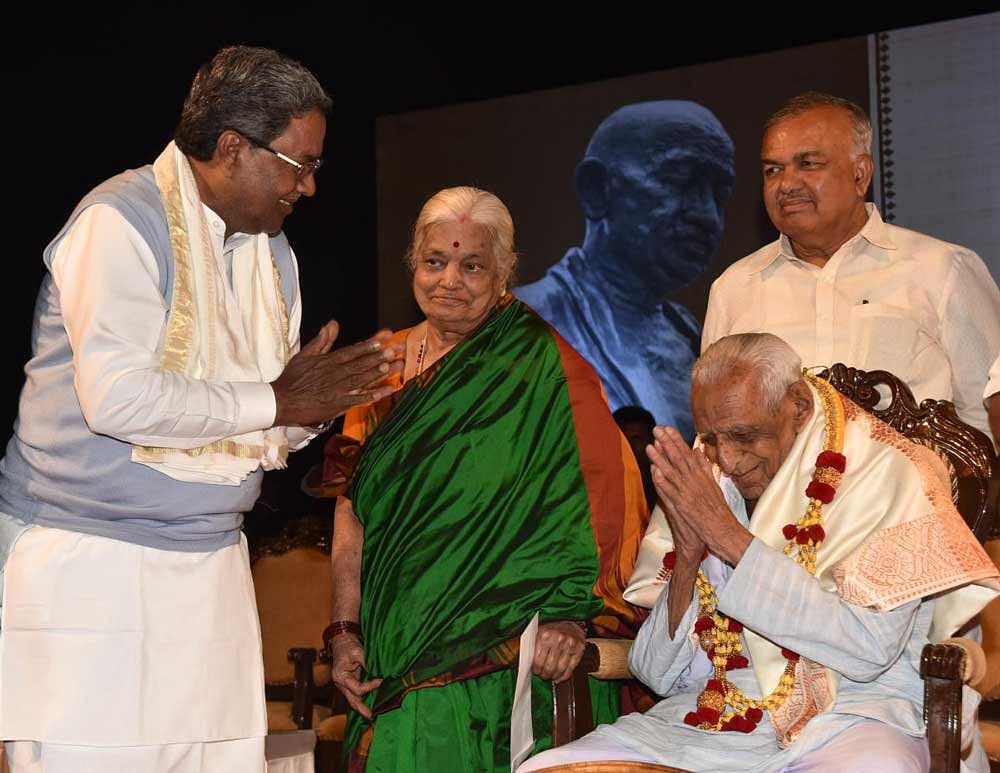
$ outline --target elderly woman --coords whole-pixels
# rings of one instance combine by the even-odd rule
[[[491,193],[466,187],[442,190],[423,205],[408,254],[415,296],[426,321],[396,335],[406,342],[402,389],[389,399],[347,415],[344,432],[364,443],[346,495],[337,504],[333,544],[334,620],[325,633],[336,683],[353,707],[347,732],[351,771],[509,771],[511,714],[519,636],[537,612],[540,620],[533,662],[532,708],[536,751],[551,743],[551,689],[544,680],[566,680],[581,657],[587,630],[631,636],[637,611],[621,599],[644,528],[643,490],[635,462],[607,407],[595,372],[544,321],[506,291],[515,261],[512,220],[504,204]],[[608,721],[618,714],[616,686],[601,682],[592,688],[597,721]]]

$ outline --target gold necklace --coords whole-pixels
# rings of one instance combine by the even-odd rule
[[[418,376],[422,373],[427,340],[427,329],[425,328],[420,345],[418,350],[416,366],[414,377]]]

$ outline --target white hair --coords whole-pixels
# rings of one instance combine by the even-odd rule
[[[719,384],[739,374],[753,373],[760,387],[762,401],[771,414],[776,413],[789,388],[802,378],[801,359],[785,341],[771,333],[744,333],[724,337],[713,343],[696,362],[692,371],[692,387]]]
[[[509,210],[495,194],[469,186],[442,189],[435,194],[423,205],[414,226],[411,242],[404,258],[411,271],[415,269],[417,257],[432,226],[447,223],[455,223],[467,218],[487,231],[489,242],[501,282],[505,285],[511,280],[517,259],[514,249],[514,226]]]

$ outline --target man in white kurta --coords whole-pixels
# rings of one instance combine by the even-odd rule
[[[266,727],[260,635],[241,519],[260,492],[262,470],[282,467],[288,452],[309,442],[318,424],[389,390],[373,387],[397,353],[377,339],[331,353],[335,322],[299,351],[300,310],[297,263],[280,227],[300,197],[314,194],[330,99],[305,67],[268,49],[235,47],[221,50],[195,78],[177,134],[152,165],[117,175],[88,193],[42,256],[48,271],[39,292],[17,424],[0,465],[0,729],[14,773],[242,773],[263,770]]]
[[[918,668],[923,645],[949,636],[997,594],[997,570],[951,504],[948,476],[932,451],[910,442],[839,395],[826,383],[798,377],[799,360],[782,341],[766,334],[727,337],[706,352],[695,367],[692,404],[705,455],[684,447],[675,431],[659,428],[650,455],[665,517],[648,531],[639,565],[652,556],[659,570],[638,570],[626,595],[633,603],[653,607],[632,648],[629,663],[632,672],[664,699],[644,714],[631,714],[569,745],[528,761],[521,772],[578,759],[629,759],[665,764],[692,771],[927,770],[928,758],[921,711],[923,690]],[[716,636],[712,615],[720,613],[731,631],[739,629],[739,645],[727,650]],[[704,583],[715,589],[715,612],[705,612]],[[722,711],[713,680],[728,680]],[[707,695],[716,712],[698,715]],[[984,765],[981,748],[969,763]]]
[[[871,177],[871,127],[866,115],[855,104],[827,96],[807,94],[793,99],[767,122],[761,154],[764,204],[780,238],[733,264],[712,284],[702,335],[702,351],[725,334],[764,331],[780,336],[800,355],[805,366],[828,366],[838,362],[867,370],[886,369],[908,384],[919,403],[923,398],[950,399],[962,420],[989,434],[982,396],[989,367],[1000,352],[1000,291],[980,257],[970,249],[884,222],[874,204],[864,204]]]

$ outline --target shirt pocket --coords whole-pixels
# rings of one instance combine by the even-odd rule
[[[929,347],[934,345],[936,340],[919,312],[913,309],[887,304],[872,303],[852,306],[850,316],[850,364],[865,370],[887,370],[907,383],[917,375],[914,371],[923,352]]]

